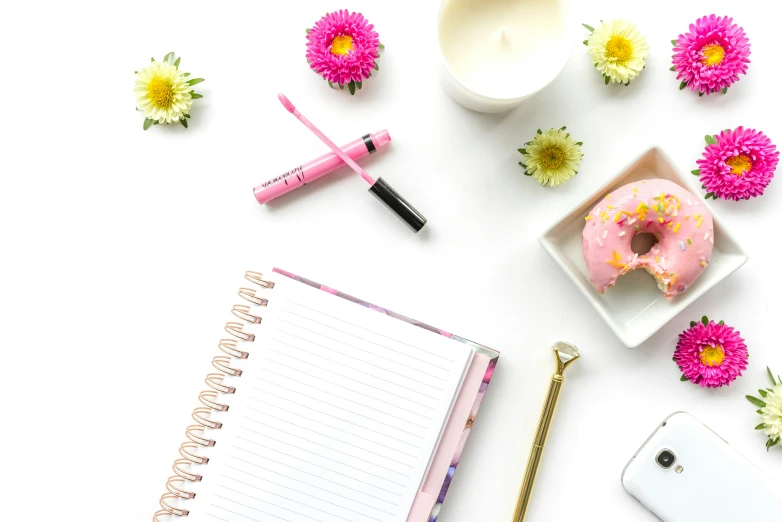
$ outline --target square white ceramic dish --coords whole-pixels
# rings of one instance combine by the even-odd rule
[[[672,181],[690,190],[682,175],[659,149],[655,147],[646,152],[549,228],[539,239],[542,246],[562,268],[626,346],[633,348],[642,343],[690,304],[741,266],[748,260],[748,256],[713,209],[704,202],[712,214],[714,223],[714,246],[709,266],[688,290],[670,301],[665,299],[652,276],[644,270],[635,270],[619,278],[616,285],[601,295],[595,290],[589,278],[582,252],[582,233],[585,222],[584,218],[592,208],[610,192],[626,184],[639,180],[658,178]]]

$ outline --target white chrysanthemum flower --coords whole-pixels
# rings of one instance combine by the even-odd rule
[[[782,437],[782,382],[775,385],[763,400],[767,405],[761,409],[761,421],[765,425],[764,432],[772,442],[778,440]]]
[[[185,75],[179,71],[177,66],[167,61],[154,61],[147,67],[137,72],[134,92],[138,109],[142,111],[146,119],[163,124],[170,124],[184,119],[189,113],[192,104],[191,85]]]
[[[523,156],[523,161],[519,163],[526,169],[525,174],[534,177],[541,185],[555,187],[567,181],[575,175],[583,155],[580,148],[581,142],[575,142],[571,136],[565,132],[565,126],[560,129],[550,129],[544,132],[539,131],[534,139],[526,144],[526,148],[519,149]]]
[[[606,79],[606,84],[609,82],[626,84],[638,76],[645,66],[645,58],[649,51],[646,39],[632,22],[624,20],[611,20],[613,21],[602,22],[592,33],[586,41],[589,53],[595,66]]]

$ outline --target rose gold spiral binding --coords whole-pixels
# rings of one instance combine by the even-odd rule
[[[179,452],[181,456],[189,460],[194,463],[199,464],[207,464],[209,461],[210,458],[198,455],[190,450],[195,450],[200,446],[193,442],[185,442],[180,445]]]
[[[232,309],[233,315],[250,323],[256,324],[261,323],[262,318],[259,316],[253,315],[249,313],[250,307],[246,305],[234,305]]]
[[[203,446],[210,447],[214,446],[217,442],[213,440],[202,436],[205,429],[203,425],[190,425],[186,430],[186,435],[188,439],[194,442]]]
[[[199,393],[199,401],[206,406],[218,411],[228,411],[229,406],[215,401],[217,396],[217,392],[212,390],[205,390]]]
[[[267,306],[269,300],[257,297],[254,289],[250,288],[243,288],[245,287],[239,289],[238,295],[248,301],[256,305],[261,306]]]
[[[178,476],[174,475],[167,479],[166,487],[169,492],[176,495],[180,498],[186,499],[190,499],[195,498],[196,494],[177,486],[176,484],[185,484],[185,480]]]
[[[236,388],[224,383],[225,376],[239,377],[243,374],[241,369],[230,366],[231,359],[248,359],[249,353],[239,348],[239,342],[253,342],[256,335],[243,331],[243,323],[233,321],[225,323],[225,331],[237,339],[221,339],[218,346],[225,355],[220,355],[213,358],[212,365],[221,373],[209,373],[204,380],[211,389],[203,391],[199,394],[199,400],[202,405],[193,410],[192,417],[198,424],[188,426],[185,433],[188,440],[182,443],[179,448],[180,459],[175,460],[172,469],[175,474],[167,479],[166,486],[167,492],[161,496],[159,502],[161,509],[153,514],[152,522],[164,522],[173,516],[184,517],[189,515],[189,510],[178,506],[177,502],[181,499],[187,500],[195,497],[195,493],[185,489],[186,482],[200,482],[203,477],[199,472],[197,467],[209,464],[209,458],[197,453],[199,449],[215,446],[216,441],[205,436],[205,429],[220,429],[223,423],[208,418],[213,411],[227,411],[229,406],[218,401],[218,394],[235,394]],[[250,306],[243,304],[233,305],[231,312],[236,318],[251,324],[261,323],[262,317],[251,313]],[[255,289],[242,287],[238,293],[240,297],[257,306],[267,306],[268,300],[257,295]],[[261,273],[253,271],[246,271],[245,279],[266,289],[274,288],[274,283],[263,279]]]
[[[165,510],[158,510],[153,516],[153,522],[164,522],[164,520],[165,519],[159,518],[164,516],[169,518],[170,519],[171,518],[171,514],[169,511]]]
[[[243,351],[237,349],[237,341],[232,339],[221,339],[218,346],[223,352],[235,358],[240,359],[247,359],[250,353]]]
[[[212,388],[222,393],[227,394],[231,394],[235,393],[236,389],[235,387],[224,385],[222,383],[224,375],[220,374],[212,373],[207,375],[207,376],[204,382]]]
[[[231,359],[225,356],[217,356],[213,358],[212,365],[217,369],[229,375],[234,376],[242,376],[242,370],[228,366]]]
[[[244,332],[242,323],[234,322],[227,322],[225,326],[225,331],[234,336],[240,339],[250,342],[254,341],[256,335]]]
[[[217,421],[210,420],[208,417],[211,413],[212,410],[209,408],[203,407],[199,407],[194,409],[191,416],[195,421],[201,424],[206,427],[213,429],[222,429],[222,423]]]
[[[173,471],[179,476],[183,478],[192,482],[200,482],[202,479],[202,475],[196,473],[192,473],[182,468],[182,466],[188,466],[192,463],[187,459],[182,458],[175,461],[172,467]]]
[[[166,499],[178,499],[177,495],[170,493],[166,493],[161,496],[160,501],[160,506],[165,510],[174,515],[181,516],[188,516],[189,511],[185,509],[179,508],[168,503]]]
[[[269,289],[274,288],[274,283],[266,280],[262,279],[262,274],[258,272],[252,271],[246,271],[244,276],[247,280],[260,286]]]

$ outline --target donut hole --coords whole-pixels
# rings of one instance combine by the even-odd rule
[[[641,233],[634,236],[631,243],[631,250],[638,255],[646,255],[654,246],[658,242],[658,238],[653,233]]]

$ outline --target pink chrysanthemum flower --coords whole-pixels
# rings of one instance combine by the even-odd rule
[[[716,199],[735,200],[746,199],[763,195],[765,189],[773,178],[779,159],[779,152],[769,138],[759,131],[738,127],[735,131],[725,130],[715,136],[707,136],[706,140],[708,144],[703,153],[703,158],[697,161],[698,167],[693,173],[700,176],[704,188],[708,191],[706,198],[712,197]]]
[[[361,88],[361,83],[371,75],[371,71],[378,68],[376,62],[381,46],[378,33],[373,30],[373,26],[359,13],[351,13],[347,10],[340,10],[328,14],[319,20],[307,33],[307,47],[306,56],[311,68],[331,84],[336,84],[343,88],[347,84],[352,94],[356,87]]]
[[[728,385],[738,377],[747,366],[748,354],[746,345],[739,332],[721,322],[709,321],[705,315],[700,323],[692,322],[689,329],[680,334],[678,343],[674,355],[674,360],[680,368],[683,374],[682,380],[688,380],[703,387],[713,388]]]
[[[731,17],[718,17],[713,14],[698,19],[695,24],[690,24],[688,33],[681,35],[674,42],[673,70],[677,71],[677,79],[681,80],[681,90],[686,86],[702,95],[720,91],[727,92],[727,88],[740,79],[738,74],[746,74],[749,62],[750,45],[743,29],[734,23]]]

